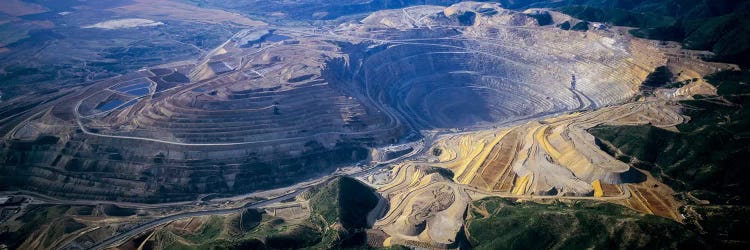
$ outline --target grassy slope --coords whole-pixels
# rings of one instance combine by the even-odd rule
[[[686,191],[695,190],[702,190],[733,195],[734,202],[745,203],[750,202],[749,194],[745,191],[750,187],[747,177],[750,173],[747,164],[750,160],[750,115],[744,107],[750,105],[750,98],[739,94],[750,94],[750,71],[742,72],[723,72],[707,77],[708,81],[717,86],[721,98],[711,97],[700,97],[695,100],[682,102],[685,114],[691,117],[690,122],[678,126],[679,133],[656,128],[649,125],[635,126],[604,126],[593,128],[589,131],[600,140],[613,146],[618,150],[608,150],[614,154],[621,153],[626,156],[619,156],[626,161],[640,162],[639,166],[650,170],[658,178],[677,189]]]
[[[371,189],[358,181],[347,177],[340,177],[315,190],[310,198],[311,218],[301,223],[290,223],[278,218],[252,210],[248,210],[240,217],[227,218],[216,216],[211,217],[197,232],[192,234],[180,235],[173,232],[161,232],[157,240],[167,244],[169,249],[315,249],[360,248],[366,249],[364,234],[359,232],[366,227],[366,215],[377,203],[377,198]],[[190,246],[173,240],[176,235],[190,243]]]
[[[18,219],[24,224],[20,229],[14,232],[6,232],[0,233],[0,244],[6,244],[10,249],[14,249],[20,245],[37,230],[46,225],[50,225],[55,220],[62,217],[71,206],[54,206],[40,205],[38,206],[30,207],[28,212]],[[51,229],[51,236],[60,236],[65,231],[74,231],[76,227],[80,229],[80,225],[71,225],[75,228],[72,228],[68,225],[58,225]],[[57,239],[47,238],[42,242],[46,245],[48,245]]]
[[[377,205],[378,199],[373,190],[356,180],[348,177],[340,177],[324,186],[313,195],[310,199],[310,204],[313,215],[310,217],[314,224],[316,220],[322,219],[325,226],[322,231],[323,237],[320,246],[325,248],[363,246],[365,242],[364,234],[360,230],[367,227],[366,214]]]
[[[750,195],[747,191],[750,187],[748,162],[750,162],[750,114],[744,107],[750,106],[750,71],[736,71],[732,72],[721,72],[705,78],[718,88],[719,97],[699,97],[694,100],[682,102],[685,114],[692,118],[689,122],[678,126],[679,132],[669,131],[647,125],[639,126],[603,126],[590,129],[605,150],[626,162],[631,162],[641,168],[648,169],[657,178],[679,191],[688,192],[692,195],[716,205],[698,205],[686,207],[682,210],[693,210],[699,215],[688,219],[697,225],[698,230],[702,230],[725,246],[738,247],[750,247],[750,243],[746,236],[750,231]]]
[[[654,27],[665,26],[674,24],[676,20],[672,17],[660,15],[644,13],[638,13],[620,9],[607,9],[588,6],[575,5],[558,8],[559,11],[581,19],[597,22],[604,22],[619,26],[638,27]]]
[[[310,198],[310,204],[314,212],[323,216],[323,217],[329,225],[338,222],[347,228],[366,227],[366,218],[362,215],[365,215],[377,204],[378,200],[372,189],[368,187],[356,180],[348,177],[341,177],[333,181],[319,190]]]
[[[11,232],[0,232],[0,244],[5,244],[11,249],[15,249],[26,241],[32,241],[34,240],[42,242],[41,246],[47,248],[52,247],[52,243],[64,236],[87,226],[74,220],[70,215],[79,214],[90,214],[93,207],[89,206],[48,205],[30,205],[27,212],[18,218],[17,221],[23,224],[18,230]],[[34,239],[33,237],[43,237],[43,238]]]
[[[697,248],[706,244],[696,234],[674,221],[650,215],[644,215],[618,205],[599,202],[583,201],[572,204],[557,203],[549,205],[530,202],[515,203],[505,199],[493,197],[475,201],[470,211],[471,217],[467,221],[467,235],[470,242],[476,249],[653,249],[676,248]],[[487,211],[486,216],[478,211]]]

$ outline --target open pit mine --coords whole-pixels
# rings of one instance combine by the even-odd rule
[[[682,204],[670,186],[602,149],[609,143],[595,138],[588,130],[600,126],[648,125],[670,131],[689,120],[678,101],[716,94],[716,88],[703,77],[722,70],[739,69],[735,65],[701,60],[711,52],[681,49],[680,44],[632,37],[627,28],[580,20],[548,9],[507,10],[494,3],[461,2],[448,7],[427,5],[380,11],[328,28],[297,28],[266,24],[243,28],[224,43],[197,58],[149,67],[118,76],[45,94],[25,96],[0,102],[0,166],[4,190],[17,191],[42,203],[94,206],[93,214],[62,213],[79,226],[54,237],[66,237],[44,245],[31,239],[21,239],[21,248],[135,248],[147,246],[167,249],[170,243],[194,246],[206,243],[188,235],[209,228],[225,228],[217,237],[230,241],[239,237],[226,231],[242,231],[247,211],[260,211],[258,228],[282,222],[293,226],[295,234],[318,230],[323,238],[319,243],[283,245],[284,239],[270,238],[268,228],[247,231],[258,248],[341,248],[327,239],[331,231],[339,232],[339,240],[361,232],[370,247],[405,246],[432,248],[470,248],[478,234],[468,222],[492,212],[474,202],[492,197],[539,203],[599,201],[621,205],[638,212],[684,223]],[[347,222],[343,213],[339,222],[331,223],[320,200],[324,192],[343,192],[350,183],[342,180],[333,187],[321,187],[337,176],[348,176],[367,186],[359,195],[369,193],[361,223]],[[642,94],[644,84],[659,67],[674,73],[671,82],[685,82],[681,86]],[[123,216],[111,216],[111,206],[136,211]],[[34,235],[52,237],[54,230],[44,227]]]

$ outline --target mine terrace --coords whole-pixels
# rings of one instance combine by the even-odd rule
[[[630,35],[628,28],[581,20],[556,11],[545,9],[508,10],[495,3],[462,2],[449,6],[423,5],[377,11],[333,26],[299,27],[256,21],[214,10],[235,27],[221,45],[200,50],[200,56],[143,67],[44,94],[23,95],[0,102],[0,163],[3,177],[3,211],[40,211],[65,229],[46,226],[35,234],[45,240],[18,239],[20,248],[83,249],[117,247],[126,249],[163,244],[202,245],[205,241],[239,234],[272,248],[323,247],[262,236],[276,231],[299,235],[321,234],[327,245],[326,230],[362,232],[369,247],[408,246],[431,248],[458,248],[474,242],[473,228],[496,209],[489,207],[491,197],[549,204],[553,202],[605,202],[681,223],[687,223],[677,192],[647,171],[639,169],[603,149],[611,146],[589,132],[603,126],[648,126],[671,131],[690,120],[679,103],[696,95],[711,96],[718,90],[703,78],[718,71],[740,69],[734,64],[703,61],[710,52],[682,49],[678,43],[643,39]],[[161,29],[190,8],[163,0],[157,4],[182,9],[162,20],[155,10],[145,10],[143,0],[113,9],[123,13],[143,11],[143,16],[80,25],[86,30]],[[364,190],[362,221],[330,223],[322,193],[348,188]],[[660,67],[674,73],[672,82],[685,82],[678,87],[643,94],[643,85]],[[3,216],[3,222],[26,218],[19,215]],[[194,20],[209,19],[203,11]]]

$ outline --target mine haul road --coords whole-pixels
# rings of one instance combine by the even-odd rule
[[[254,208],[258,208],[285,200],[294,198],[309,187],[323,183],[333,178],[340,176],[360,177],[376,171],[394,161],[401,161],[412,158],[424,152],[426,147],[420,147],[408,154],[382,163],[378,163],[371,167],[349,174],[336,174],[324,177],[316,181],[312,181],[306,185],[300,187],[291,192],[281,196],[259,202],[249,203],[237,208],[218,209],[201,211],[187,212],[168,216],[151,221],[140,225],[120,234],[115,235],[89,248],[90,249],[105,249],[114,245],[120,244],[124,241],[155,227],[177,220],[194,217],[210,215],[225,215],[239,212],[245,209]]]
[[[120,243],[125,240],[129,239],[145,231],[160,225],[165,224],[177,220],[194,217],[210,215],[222,215],[236,213],[248,208],[258,208],[262,206],[279,202],[288,199],[293,198],[306,189],[298,189],[293,192],[274,198],[254,203],[249,203],[241,207],[235,208],[188,212],[164,217],[132,228],[128,231],[111,237],[91,247],[90,249],[104,249]]]
[[[294,197],[312,185],[321,182],[315,181],[308,185],[302,186],[287,194],[271,199],[254,203],[249,203],[241,207],[190,212],[181,213],[157,219],[135,227],[126,232],[111,237],[91,247],[91,249],[102,249],[114,245],[155,227],[177,220],[186,218],[209,215],[221,215],[235,213],[247,208],[256,208],[275,203]],[[286,138],[273,140],[230,143],[186,143],[148,138],[102,134],[90,131],[85,126],[81,120],[81,116],[78,110],[81,104],[80,100],[75,106],[75,122],[82,132],[89,135],[109,138],[139,140],[160,143],[188,146],[227,146],[274,142],[300,138]],[[438,130],[436,134],[426,137],[425,141],[421,147],[402,157],[379,163],[372,167],[352,174],[337,174],[320,179],[324,181],[337,176],[346,175],[353,177],[360,177],[374,172],[386,165],[422,154],[435,139],[448,134],[458,134],[467,133],[474,130],[487,129],[483,127],[464,130],[458,133],[450,131]],[[288,32],[326,37],[358,39],[386,43],[424,45],[449,47],[463,50],[472,53],[477,53],[493,57],[499,57],[490,53],[452,46],[419,42],[419,39],[409,40],[386,40],[358,37],[351,37],[343,35],[333,34],[328,35],[297,30],[287,30]],[[598,108],[586,95],[582,96],[594,106],[588,108],[578,94],[579,104],[578,109],[559,112],[544,112],[526,117],[521,117],[514,120],[501,122],[486,126],[508,126],[555,115],[579,111],[585,111]],[[486,195],[513,198],[527,198],[531,199],[546,198],[579,199],[593,199],[589,197],[532,196],[515,196],[493,193],[480,190],[471,190]],[[369,94],[366,97],[388,115],[391,120],[400,121],[397,117],[399,113],[383,105],[369,95],[370,91],[365,91]],[[361,132],[329,132],[312,135],[315,136],[326,134],[361,134],[370,133],[374,131],[365,131]],[[628,198],[631,192],[627,191],[621,196],[607,198],[613,200]],[[414,124],[408,124],[414,130],[418,130]]]

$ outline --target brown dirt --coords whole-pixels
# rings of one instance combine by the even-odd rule
[[[487,147],[492,146],[486,157],[483,160],[478,157],[474,160],[481,160],[478,167],[475,169],[476,174],[467,175],[471,178],[467,185],[488,191],[492,191],[509,192],[512,187],[515,177],[515,173],[510,166],[516,154],[518,147],[518,142],[519,132],[513,130],[499,139],[495,145],[486,145]]]
[[[601,185],[604,196],[605,197],[614,197],[622,195],[622,192],[618,186],[619,185],[614,184],[610,184],[602,183]]]

